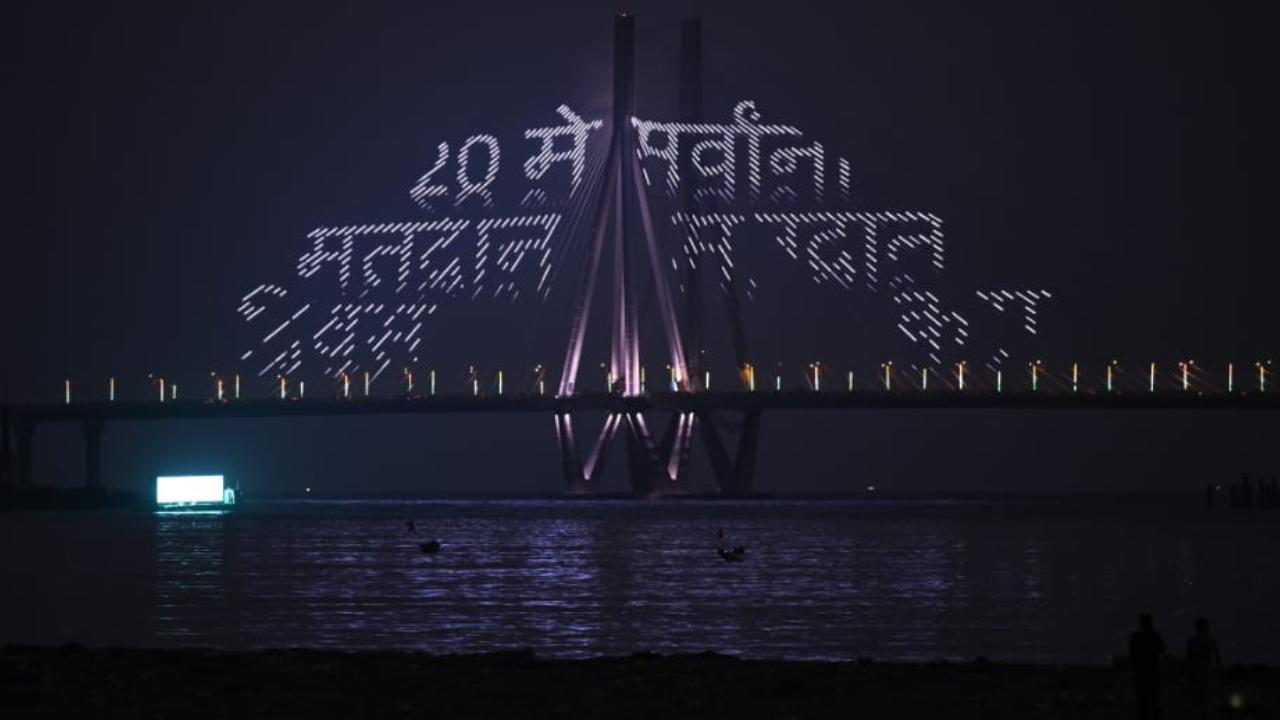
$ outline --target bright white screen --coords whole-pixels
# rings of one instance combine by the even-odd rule
[[[156,500],[158,504],[193,503],[202,502],[223,503],[224,476],[220,475],[205,475],[203,476],[159,476],[156,480]]]

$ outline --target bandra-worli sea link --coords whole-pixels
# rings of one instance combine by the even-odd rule
[[[1172,368],[1143,367],[1144,388],[1119,391],[1116,364],[1105,366],[1105,384],[1083,386],[1078,365],[1052,371],[1040,361],[1009,367],[1010,349],[992,346],[970,369],[970,317],[945,303],[914,267],[940,273],[944,263],[942,220],[930,212],[851,210],[851,165],[793,126],[765,121],[754,101],[739,102],[728,123],[707,123],[702,116],[701,21],[682,22],[678,120],[654,121],[637,117],[633,79],[635,15],[621,11],[615,16],[612,118],[585,118],[566,105],[558,106],[559,125],[525,130],[523,140],[539,148],[519,165],[518,214],[495,212],[503,167],[500,141],[490,134],[473,135],[455,147],[440,142],[433,163],[409,191],[425,219],[316,228],[296,266],[301,288],[265,283],[245,294],[237,311],[257,337],[241,355],[242,373],[214,377],[207,395],[179,397],[176,385],[151,376],[156,391],[151,402],[115,401],[115,378],[108,378],[102,398],[87,402],[75,398],[68,378],[60,402],[0,407],[0,470],[6,482],[31,483],[33,433],[41,422],[80,422],[85,435],[85,484],[99,486],[102,435],[107,421],[397,413],[534,412],[553,417],[567,492],[597,491],[612,446],[624,442],[631,492],[641,495],[689,492],[689,460],[695,435],[701,437],[721,494],[751,495],[761,419],[764,410],[913,408],[1277,410],[1280,402],[1268,388],[1271,361],[1229,364],[1214,376],[1187,360]],[[760,294],[768,279],[744,276],[735,261],[738,239],[749,229],[766,232],[779,259],[803,266],[813,283],[848,292],[888,293],[895,307],[897,329],[919,352],[913,362],[881,364],[872,383],[859,383],[812,362],[803,389],[785,389],[778,373],[759,379],[750,358],[740,305]],[[461,303],[548,297],[569,239],[581,235],[587,256],[577,283],[560,380],[549,388],[543,364],[531,384],[507,393],[501,371],[482,388],[475,370],[461,392],[438,388],[434,369],[414,375],[427,321]],[[725,304],[737,370],[735,386],[713,390],[703,360],[704,285],[710,278]],[[1025,339],[1037,333],[1038,310],[1054,296],[1045,288],[1010,287],[972,290],[985,312],[1014,318]],[[609,285],[610,357],[604,386],[591,393],[578,385],[593,304],[603,301]],[[651,383],[640,360],[639,287],[650,288],[661,324],[667,362],[663,377]],[[603,428],[581,445],[573,417],[582,412],[605,413]],[[305,394],[307,371],[334,379],[338,392]],[[242,394],[242,376],[270,382],[270,397]],[[390,371],[400,370],[392,397],[370,389]],[[656,222],[649,192],[673,208],[667,222]]]

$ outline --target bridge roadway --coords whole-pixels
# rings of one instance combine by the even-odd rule
[[[100,485],[101,436],[107,422],[438,413],[531,413],[552,414],[574,412],[635,413],[643,412],[702,413],[723,411],[910,410],[1134,411],[1280,411],[1280,393],[1201,394],[1194,391],[1165,391],[1142,393],[1080,393],[959,391],[947,389],[935,391],[756,391],[680,393],[665,392],[626,397],[607,393],[582,394],[563,398],[546,395],[436,395],[432,396],[213,400],[209,399],[136,402],[79,402],[0,406],[0,474],[21,484],[31,483],[32,437],[38,424],[80,422],[84,433],[86,485]],[[10,450],[16,440],[16,453]]]

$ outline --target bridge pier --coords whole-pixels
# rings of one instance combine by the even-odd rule
[[[20,418],[14,428],[17,443],[16,458],[15,485],[22,487],[29,487],[32,482],[32,452],[33,438],[36,427],[35,421],[27,418]]]
[[[733,497],[749,496],[755,492],[754,481],[760,427],[761,409],[755,408],[743,411],[741,428],[737,448],[731,457],[715,421],[715,414],[710,411],[701,411],[696,414],[704,442],[721,494]]]
[[[13,462],[11,438],[11,413],[9,406],[0,406],[0,489],[9,489],[13,483]]]
[[[101,444],[105,423],[101,418],[88,418],[81,423],[85,441],[85,485],[89,488],[101,488]]]

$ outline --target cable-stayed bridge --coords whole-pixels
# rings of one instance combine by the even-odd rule
[[[473,135],[456,147],[440,143],[433,163],[409,192],[428,219],[327,226],[312,231],[295,270],[302,282],[330,279],[338,298],[301,295],[282,285],[262,284],[244,296],[237,312],[261,337],[238,358],[243,372],[211,375],[196,394],[161,375],[148,377],[150,400],[116,398],[116,378],[66,380],[59,400],[0,408],[0,470],[15,483],[30,483],[32,435],[43,423],[76,422],[84,428],[86,483],[99,484],[102,437],[107,422],[278,416],[501,412],[541,413],[553,421],[567,492],[596,490],[615,445],[623,444],[630,487],[635,494],[688,491],[690,456],[699,437],[723,494],[752,494],[762,415],[767,410],[871,409],[1277,410],[1280,402],[1269,389],[1271,361],[1257,359],[1208,368],[1189,360],[1135,364],[1016,361],[1003,344],[978,354],[971,367],[972,313],[945,302],[921,274],[943,270],[945,254],[941,218],[925,210],[853,210],[851,164],[789,125],[766,122],[752,101],[737,103],[730,123],[707,122],[702,113],[702,26],[694,19],[682,25],[678,120],[658,122],[637,115],[634,78],[635,16],[620,12],[615,19],[612,104],[609,118],[587,118],[562,104],[559,125],[524,131],[539,149],[520,166],[528,185],[518,214],[494,214],[502,163],[501,143],[492,134]],[[812,361],[802,368],[757,367],[742,306],[768,290],[764,271],[744,272],[741,237],[752,230],[768,235],[779,262],[800,269],[815,287],[887,295],[895,306],[895,327],[920,355],[913,360],[854,369]],[[503,370],[485,373],[469,367],[465,383],[443,380],[421,362],[425,321],[459,302],[546,301],[564,266],[580,270],[571,282],[565,341],[559,365],[539,364],[510,383]],[[1051,291],[1036,287],[974,289],[970,300],[1034,337]],[[713,330],[726,336],[734,372],[714,378],[704,351]],[[609,348],[597,378],[584,358],[595,339]],[[603,413],[603,427],[593,436],[582,436],[582,413]],[[556,198],[549,184],[556,169],[569,179],[567,197]],[[717,296],[724,306],[724,323],[707,323]],[[587,153],[592,138],[607,138],[602,153]],[[657,201],[670,205],[669,223],[661,221]],[[656,315],[656,334],[644,324]]]

